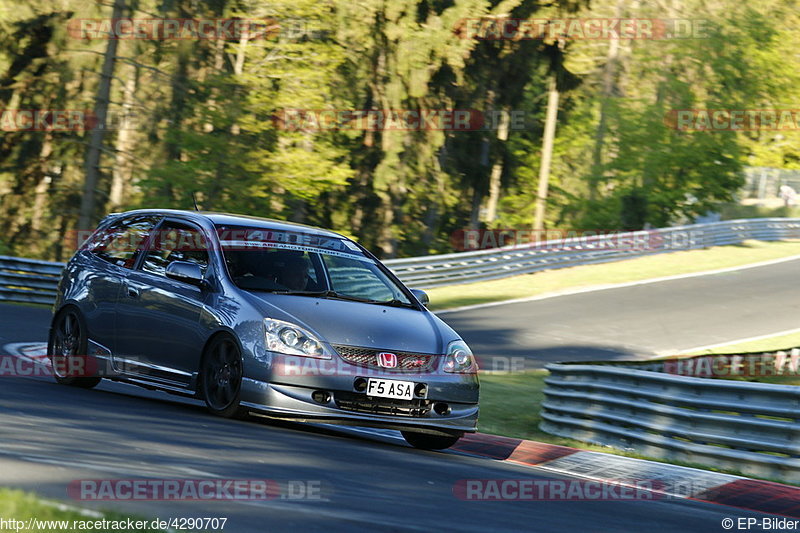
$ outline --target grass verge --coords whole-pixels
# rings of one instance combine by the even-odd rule
[[[770,202],[764,202],[762,206],[757,203],[745,205],[740,203],[726,205],[721,208],[720,213],[722,220],[729,220],[759,218],[782,217],[800,217],[800,207],[784,207],[779,199],[775,199]]]
[[[667,253],[595,265],[586,265],[520,275],[502,279],[436,288],[427,291],[431,299],[430,310],[436,310],[536,296],[543,294],[600,285],[639,281],[673,275],[687,274],[732,267],[787,257],[800,254],[800,241],[765,242],[761,241],[746,241],[742,244],[698,250]]]
[[[110,531],[115,528],[106,523],[105,527],[97,522],[104,520],[128,524],[128,520],[146,524],[144,528],[137,528],[136,531],[149,532],[161,532],[166,530],[151,528],[152,520],[113,512],[107,512],[85,511],[62,504],[41,499],[34,494],[12,489],[0,488],[0,515],[6,522],[0,524],[0,532],[35,531],[58,531],[80,533],[90,530]],[[10,520],[22,521],[19,528],[11,527]],[[89,521],[93,527],[89,527]],[[29,524],[34,527],[28,528]]]

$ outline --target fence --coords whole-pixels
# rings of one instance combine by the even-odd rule
[[[546,366],[551,374],[546,380],[545,397],[542,408],[540,428],[546,432],[587,442],[634,450],[643,455],[706,465],[711,467],[741,471],[746,474],[800,484],[800,387],[794,386],[674,375],[613,365],[583,364],[553,364]]]
[[[48,304],[52,304],[56,297],[57,286],[64,264],[56,262],[50,262],[4,256],[0,256],[0,301],[5,301]]]
[[[425,289],[463,283],[503,278],[525,273],[612,261],[679,250],[688,250],[740,243],[750,239],[766,241],[800,238],[800,219],[780,218],[768,218],[719,222],[616,234],[611,238],[602,235],[544,242],[478,251],[388,260],[384,262],[410,287]],[[53,303],[59,273],[64,264],[0,256],[0,301]]]
[[[386,264],[409,286],[423,289],[462,283],[497,279],[524,273],[611,261],[672,251],[696,249],[740,243],[749,239],[769,241],[800,238],[800,219],[777,218],[726,221],[620,234],[614,238],[615,245],[609,245],[608,237],[598,236],[543,242],[536,245],[524,245],[480,251],[387,260]],[[626,240],[629,244],[619,245]]]

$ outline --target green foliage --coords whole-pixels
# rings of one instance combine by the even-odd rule
[[[784,10],[782,3],[775,1],[768,8],[734,4],[721,4],[718,11],[707,10],[711,21],[703,38],[650,41],[633,48],[625,59],[617,90],[627,97],[607,100],[608,132],[604,149],[606,157],[598,179],[601,186],[600,198],[585,203],[577,218],[580,225],[610,224],[609,228],[642,228],[645,224],[658,227],[691,220],[731,200],[743,182],[742,171],[754,143],[750,133],[730,131],[679,131],[668,118],[674,110],[703,109],[757,109],[773,107],[796,93],[797,74],[786,70],[787,43],[796,41],[784,24],[768,14]],[[682,5],[686,14],[698,13],[699,3],[687,2]]]
[[[667,7],[614,0],[540,2],[529,0],[284,1],[267,3],[233,0],[207,2],[139,0],[126,5],[128,17],[276,19],[281,31],[265,39],[120,40],[110,110],[119,115],[126,104],[136,115],[126,131],[111,130],[106,134],[97,194],[101,212],[138,207],[191,208],[193,192],[202,208],[274,217],[325,226],[350,235],[385,257],[451,252],[450,233],[468,227],[525,228],[533,224],[548,81],[554,74],[561,94],[545,224],[564,229],[620,229],[681,223],[733,201],[746,165],[800,168],[799,131],[683,131],[675,129],[669,114],[678,109],[750,109],[791,107],[798,91],[798,9],[784,0],[745,4],[727,0],[682,0]],[[47,0],[31,5],[0,1],[0,109],[92,109],[106,40],[74,38],[68,31],[70,19],[110,17],[108,4]],[[87,131],[45,132],[5,132],[0,141],[0,224],[7,253],[63,259],[63,235],[74,229],[83,186]],[[485,40],[464,38],[464,20],[482,17],[561,18],[707,19],[701,38],[638,40]],[[313,126],[287,127],[282,116],[290,110],[443,110],[514,111],[524,117],[522,128],[513,127],[505,140],[494,127],[474,131],[337,129]],[[499,176],[499,193],[493,196],[490,175]]]

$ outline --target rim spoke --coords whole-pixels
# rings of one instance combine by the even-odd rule
[[[54,332],[53,344],[51,358],[54,374],[59,377],[68,377],[59,372],[66,364],[67,359],[77,350],[79,332],[77,328],[76,318],[73,313],[67,313],[63,317]]]
[[[53,355],[61,354],[63,349],[64,339],[63,333],[60,331],[60,327],[55,331],[54,335],[52,353],[53,351]]]

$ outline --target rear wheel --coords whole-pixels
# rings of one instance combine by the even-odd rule
[[[207,407],[210,412],[216,415],[228,418],[233,417],[241,417],[246,415],[246,410],[240,406],[240,400],[242,376],[242,364],[241,353],[236,342],[231,338],[225,335],[216,337],[208,347],[205,353],[200,373],[200,381],[201,391]]]
[[[76,309],[68,308],[57,314],[53,321],[48,346],[48,353],[56,382],[60,384],[90,389],[94,387],[102,380],[98,377],[80,377],[72,375],[76,369],[86,369],[88,340],[85,324]],[[70,368],[74,371],[65,371]]]
[[[412,446],[416,448],[430,450],[440,450],[448,448],[455,444],[462,436],[446,436],[432,435],[418,432],[408,431],[401,431],[402,434],[405,440]]]

